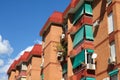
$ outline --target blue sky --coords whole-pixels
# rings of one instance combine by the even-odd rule
[[[23,53],[24,50],[30,50],[35,43],[41,43],[41,38],[39,35],[39,33],[41,29],[50,15],[55,11],[58,11],[63,12],[68,5],[70,1],[71,0],[0,0],[0,80],[7,80],[6,77],[7,77],[5,73],[8,67],[13,60],[17,58],[15,57],[19,57],[20,54]]]

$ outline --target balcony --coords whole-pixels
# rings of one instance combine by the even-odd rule
[[[83,16],[81,15],[85,15],[84,14],[92,16],[93,12],[92,14],[92,8],[91,4],[87,3],[84,3],[76,12],[73,19],[73,24],[75,25],[78,20]]]
[[[26,78],[26,71],[21,71],[17,77],[17,80],[20,80],[22,78]]]
[[[84,41],[77,45],[70,53],[70,55],[71,57],[76,55],[80,52],[81,52],[82,49],[94,49],[94,46],[93,41],[89,41],[85,40]]]
[[[85,69],[91,70],[95,70],[96,68],[94,60],[92,57],[92,56],[94,52],[94,50],[90,49],[85,49],[87,50],[83,50],[80,52],[75,56],[71,58],[73,67],[73,69],[75,69],[79,67],[80,67],[80,68],[84,66],[87,68]]]
[[[87,24],[88,25],[92,25],[93,24],[92,19],[92,17],[90,16],[88,16],[84,14],[81,18],[82,19],[80,19],[76,22],[78,23],[74,25],[68,32],[68,33],[73,34],[75,34],[79,29],[79,28],[83,27],[81,26]]]
[[[92,26],[88,25],[84,25],[75,33],[73,41],[73,46],[74,48],[80,43],[84,40],[93,41],[94,40],[93,35],[93,33]]]

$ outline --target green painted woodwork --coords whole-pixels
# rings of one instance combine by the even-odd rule
[[[118,74],[119,70],[117,69],[114,70],[110,72],[109,73],[110,77],[111,76]]]

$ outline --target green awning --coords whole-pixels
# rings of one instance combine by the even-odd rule
[[[92,26],[89,25],[85,25],[85,31],[86,39],[88,40],[92,40],[93,41],[94,40],[93,35],[93,33]]]
[[[73,24],[75,24],[83,14],[87,14],[92,15],[93,14],[92,9],[92,7],[90,3],[84,3],[75,13],[75,14],[73,18]]]
[[[93,14],[92,9],[92,8],[91,4],[87,3],[85,3],[85,13],[88,14],[92,15]]]
[[[97,80],[95,78],[89,77],[85,77],[81,79],[79,80]]]
[[[84,3],[77,11],[74,16],[73,20],[73,24],[75,24],[80,17],[84,14]]]
[[[118,74],[119,70],[117,69],[114,70],[110,72],[109,73],[110,77],[111,76]]]
[[[91,49],[87,49],[88,54],[89,53],[93,53],[95,51]]]
[[[85,51],[83,50],[75,56],[73,62],[73,69],[77,68],[78,66],[85,62]]]
[[[66,63],[62,65],[62,72],[64,75],[67,71],[67,63]]]
[[[94,40],[93,35],[93,33],[92,26],[88,25],[84,25],[75,33],[73,43],[73,47],[78,46],[76,45],[83,41],[84,37],[85,37],[86,41],[87,40],[93,41]],[[84,35],[85,35],[86,36],[84,36]]]
[[[84,39],[84,27],[81,28],[76,32],[74,37],[73,44],[74,47]]]

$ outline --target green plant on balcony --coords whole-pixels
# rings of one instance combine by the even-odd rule
[[[62,45],[60,44],[61,43],[57,44],[56,48],[57,52],[57,56],[59,61],[63,61],[65,57],[67,52],[66,53],[66,48]]]

